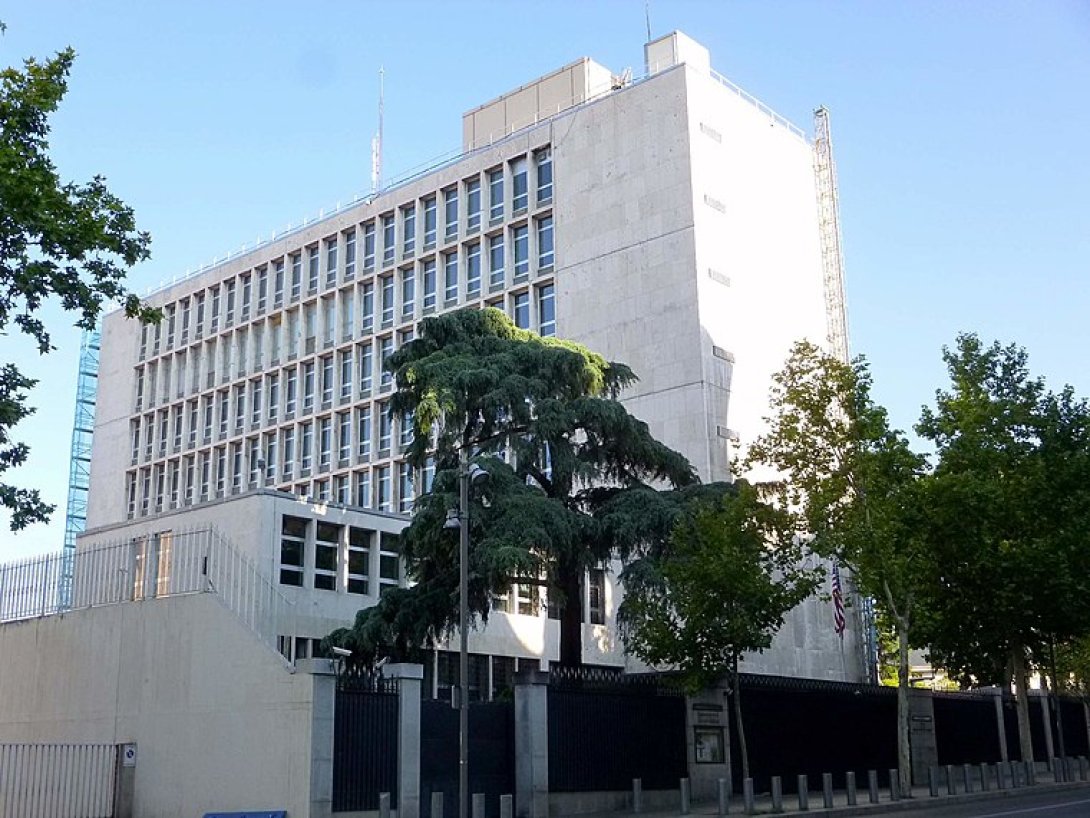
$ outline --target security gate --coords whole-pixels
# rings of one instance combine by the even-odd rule
[[[116,775],[119,747],[108,744],[0,744],[0,816],[34,816],[38,818],[113,818]]]

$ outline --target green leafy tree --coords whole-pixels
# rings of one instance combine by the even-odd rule
[[[0,334],[15,329],[32,337],[41,355],[53,350],[49,332],[38,312],[49,299],[57,299],[64,309],[79,314],[75,325],[90,330],[107,304],[120,301],[129,316],[151,322],[160,316],[123,287],[127,268],[148,257],[149,234],[137,231],[132,210],[107,190],[104,179],[97,176],[86,184],[63,183],[48,154],[49,116],[56,110],[67,89],[67,80],[75,55],[70,48],[43,62],[28,58],[21,69],[7,68],[0,72],[0,310]],[[12,441],[11,428],[35,410],[27,404],[28,392],[36,383],[11,362],[0,367],[0,475],[24,462],[30,451],[25,444]],[[0,504],[11,513],[10,527],[14,531],[48,518],[54,507],[42,501],[39,491],[0,483]]]
[[[785,477],[780,485],[780,505],[797,511],[799,535],[810,537],[812,550],[850,567],[856,589],[880,601],[885,619],[894,629],[897,640],[898,731],[898,764],[903,792],[911,783],[911,759],[909,709],[909,650],[931,558],[926,515],[927,484],[925,459],[911,450],[903,434],[889,427],[887,412],[871,398],[871,376],[862,358],[848,365],[807,342],[795,344],[783,369],[774,378],[770,404],[769,431],[750,446],[747,465],[774,469]]]
[[[541,337],[515,327],[501,311],[467,309],[423,320],[418,338],[393,354],[386,366],[395,373],[398,390],[390,400],[393,415],[413,424],[414,438],[407,457],[420,469],[433,462],[437,472],[430,491],[417,498],[413,519],[402,535],[402,551],[414,586],[385,595],[376,607],[359,612],[353,628],[330,634],[331,642],[346,645],[364,662],[382,655],[411,656],[449,633],[457,619],[457,532],[444,528],[448,510],[458,507],[457,470],[460,450],[468,452],[491,477],[472,495],[468,602],[474,615],[486,618],[495,595],[506,593],[513,583],[546,587],[560,614],[560,663],[582,664],[582,583],[586,570],[640,547],[643,539],[623,537],[662,509],[630,501],[656,493],[650,486],[694,486],[697,477],[684,457],[654,439],[643,422],[630,415],[617,399],[622,389],[636,380],[631,370],[569,341]]]
[[[819,568],[805,567],[805,552],[789,514],[759,499],[757,489],[740,480],[731,495],[714,505],[700,504],[691,512],[682,515],[664,547],[630,565],[623,573],[626,592],[619,614],[619,622],[627,650],[652,666],[672,666],[680,671],[689,689],[700,690],[729,674],[744,778],[749,777],[749,762],[743,722],[739,680],[739,660],[744,653],[761,652],[770,646],[787,613],[815,592],[825,573]]]
[[[924,408],[917,431],[936,445],[937,458],[931,515],[937,553],[934,593],[923,630],[935,661],[966,683],[1015,683],[1022,758],[1032,759],[1027,690],[1029,672],[1034,665],[1044,666],[1051,640],[1064,644],[1090,632],[1090,490],[1090,409],[1067,388],[1059,393],[1048,392],[1042,379],[1030,377],[1026,352],[1018,346],[984,345],[976,335],[965,334],[943,352],[952,385],[936,394],[935,408]]]

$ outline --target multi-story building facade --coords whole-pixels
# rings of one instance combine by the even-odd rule
[[[812,145],[801,131],[713,72],[706,49],[676,33],[646,46],[648,77],[634,83],[585,58],[465,114],[463,156],[153,294],[148,301],[165,312],[161,325],[144,327],[115,313],[104,320],[86,533],[82,545],[184,522],[189,514],[211,519],[243,507],[231,496],[275,490],[306,498],[304,513],[275,512],[269,526],[240,527],[238,540],[271,579],[318,611],[307,639],[345,622],[348,607],[373,603],[383,581],[403,582],[405,577],[369,545],[367,572],[360,570],[361,531],[388,532],[390,515],[406,515],[432,475],[414,473],[402,456],[412,431],[388,409],[394,383],[382,363],[413,336],[420,319],[455,308],[493,306],[507,312],[519,327],[575,340],[633,367],[641,380],[623,399],[657,437],[686,454],[704,480],[729,479],[733,446],[760,433],[771,376],[795,339],[826,340],[826,314]],[[855,649],[835,640],[828,607],[814,600],[797,609],[771,651],[746,663],[755,669],[797,675],[857,678]],[[481,654],[555,656],[556,638],[538,589],[515,589],[504,603],[501,619],[476,637]],[[624,660],[610,627],[619,597],[610,575],[587,578],[588,660],[620,665]],[[330,507],[347,516],[344,523],[322,523]]]

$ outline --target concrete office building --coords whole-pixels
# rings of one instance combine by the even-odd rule
[[[401,456],[410,430],[387,410],[393,385],[382,361],[413,336],[421,318],[464,306],[497,306],[523,328],[572,339],[632,367],[641,379],[623,398],[658,438],[686,454],[704,480],[728,479],[732,452],[761,431],[771,376],[799,337],[826,344],[829,328],[814,146],[803,132],[713,72],[706,49],[677,32],[646,46],[648,77],[633,81],[584,58],[464,114],[461,157],[161,290],[148,298],[165,316],[159,327],[142,327],[116,313],[104,319],[84,547],[199,524],[219,528],[286,595],[307,607],[306,625],[284,652],[305,657],[307,642],[347,622],[356,608],[372,603],[384,583],[405,582],[390,534],[402,524],[428,474],[414,475]],[[794,612],[771,650],[745,661],[749,671],[856,680],[862,673],[851,627],[844,642],[835,637],[829,606],[813,599]],[[474,635],[474,652],[489,658],[487,673],[507,675],[515,656],[556,659],[557,636],[538,588],[514,588],[488,629]],[[620,592],[605,571],[588,581],[586,661],[620,666],[625,660],[611,626]]]

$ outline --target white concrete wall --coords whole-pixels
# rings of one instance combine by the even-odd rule
[[[311,755],[311,712],[314,676],[289,673],[275,654],[262,645],[211,594],[201,594],[102,607],[0,627],[0,742],[138,742],[138,757],[135,780],[135,814],[141,818],[189,818],[211,810],[287,809],[292,816],[309,815]]]

